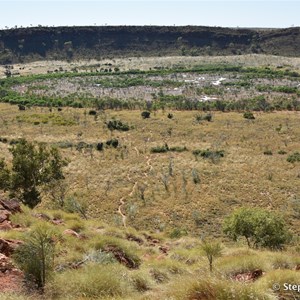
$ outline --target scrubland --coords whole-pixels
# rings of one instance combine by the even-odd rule
[[[149,92],[149,81],[137,83],[132,89],[126,76],[124,89],[134,97],[136,88],[143,88],[143,95],[148,95],[150,99],[136,97],[133,107],[110,109],[99,104],[102,95],[88,95],[89,81],[102,80],[102,90],[110,96],[123,79],[117,74],[98,76],[60,79],[44,78],[34,81],[4,84],[2,90],[13,92],[14,101],[7,101],[11,94],[3,94],[0,106],[0,156],[11,162],[12,158],[9,148],[21,138],[57,147],[70,164],[64,169],[65,179],[64,185],[53,186],[50,190],[41,190],[42,202],[32,210],[22,206],[23,212],[11,216],[11,222],[21,227],[0,232],[1,239],[22,239],[37,226],[50,226],[57,237],[54,261],[55,269],[42,294],[31,294],[25,288],[20,291],[0,293],[0,299],[122,299],[299,299],[300,295],[297,291],[283,291],[283,283],[300,284],[300,272],[295,270],[300,263],[299,247],[300,189],[300,163],[291,156],[300,151],[300,129],[298,64],[284,66],[275,63],[267,67],[260,65],[263,75],[254,77],[254,71],[236,72],[176,72],[177,78],[170,78],[172,87],[156,86]],[[258,207],[280,214],[294,237],[280,252],[267,249],[250,249],[243,238],[233,242],[223,232],[222,227],[225,218],[239,207]],[[215,260],[212,273],[202,246],[203,240],[215,240],[222,244],[221,255]],[[79,108],[64,105],[65,96],[70,99],[76,95],[57,88],[64,79],[69,83],[74,80],[81,91]],[[180,105],[193,101],[198,104],[188,109],[180,109],[172,104],[179,98],[166,97],[168,88],[174,92],[174,88],[182,88]],[[76,201],[83,211],[71,212],[59,207],[57,200],[61,196],[67,204]],[[215,97],[223,103],[241,103],[245,105],[219,108],[214,101],[200,101],[203,96]],[[185,81],[190,76],[203,76],[210,79],[201,85]],[[30,96],[44,100],[42,107],[29,102]],[[252,110],[255,119],[246,119],[243,112]],[[167,69],[168,73],[154,79],[158,82],[173,74]],[[251,278],[254,270],[262,270],[260,278]],[[252,55],[243,66],[256,68],[251,59]],[[141,113],[146,110],[151,113],[149,118],[142,118]],[[48,93],[53,93],[51,105],[47,105]],[[227,79],[216,85],[211,83],[223,77]],[[281,288],[278,292],[271,287],[278,282]],[[40,95],[34,85],[44,86]],[[106,142],[117,140],[116,147]],[[111,79],[114,83],[111,87],[105,86]],[[16,104],[24,105],[27,109],[21,110]],[[113,127],[119,125],[118,129],[108,126],[110,120]],[[73,230],[71,235],[64,231]],[[222,60],[214,57],[209,60]],[[240,84],[241,80],[249,85]],[[97,101],[89,102],[94,97]]]

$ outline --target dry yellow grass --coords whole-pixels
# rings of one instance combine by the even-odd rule
[[[299,164],[294,165],[286,161],[287,155],[300,150],[300,141],[299,112],[258,113],[254,121],[245,120],[241,113],[214,113],[212,122],[194,123],[195,111],[173,111],[174,120],[167,119],[167,112],[160,111],[152,114],[150,119],[143,120],[140,115],[141,111],[107,111],[96,120],[92,116],[84,115],[85,109],[64,108],[62,112],[56,112],[63,118],[73,121],[77,124],[70,126],[63,126],[48,124],[33,125],[27,122],[17,122],[16,116],[37,114],[42,115],[50,113],[47,108],[33,108],[21,113],[16,106],[0,104],[0,137],[13,138],[23,137],[30,140],[52,143],[68,141],[74,144],[83,141],[89,143],[103,142],[111,138],[111,134],[104,124],[104,120],[115,117],[135,127],[127,132],[113,132],[112,136],[119,139],[122,146],[118,149],[106,149],[102,152],[78,151],[74,148],[61,150],[70,159],[70,163],[66,170],[69,195],[76,193],[76,197],[88,202],[90,216],[106,221],[113,225],[122,226],[121,217],[118,213],[119,200],[123,196],[125,204],[122,209],[127,216],[127,224],[138,229],[149,229],[169,232],[174,228],[180,228],[194,234],[206,234],[220,235],[222,220],[237,206],[258,206],[281,212],[294,230],[299,233],[299,220],[296,216],[290,201],[300,194],[299,178],[300,174]],[[199,157],[197,161],[191,151],[198,149],[208,149],[225,150],[225,157],[216,163]],[[152,146],[163,146],[164,142],[171,146],[186,146],[189,151],[179,153],[173,152],[154,154],[149,153]],[[197,169],[201,180],[201,184],[194,184],[192,178],[192,169]],[[1,156],[9,157],[8,145],[0,143]],[[263,155],[264,150],[271,150],[274,155]],[[164,188],[163,177],[167,180],[168,191]],[[285,150],[288,154],[278,155],[278,150]],[[169,173],[170,162],[173,169],[173,177]],[[282,123],[280,133],[275,129]],[[144,188],[145,200],[140,195]],[[50,205],[45,200],[43,206]]]

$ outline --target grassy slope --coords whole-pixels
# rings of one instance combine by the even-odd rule
[[[62,237],[57,247],[56,266],[80,261],[95,249],[95,245],[111,239],[141,259],[141,264],[138,270],[130,270],[117,263],[107,264],[91,262],[81,269],[56,272],[52,282],[46,285],[46,299],[181,299],[246,299],[297,299],[298,293],[272,292],[272,283],[300,283],[299,272],[293,270],[299,262],[299,247],[292,246],[280,253],[248,250],[243,241],[232,245],[221,236],[221,222],[237,206],[259,206],[283,213],[293,232],[299,235],[299,207],[293,206],[291,200],[299,197],[299,164],[291,164],[286,161],[287,156],[300,148],[299,112],[255,113],[255,121],[244,120],[242,113],[214,113],[212,122],[193,123],[196,112],[184,112],[174,111],[174,120],[167,119],[168,111],[153,113],[150,119],[143,120],[139,111],[107,111],[96,120],[91,116],[86,115],[84,109],[64,108],[62,112],[51,112],[46,108],[32,108],[23,112],[15,106],[0,103],[0,137],[5,137],[9,140],[20,137],[49,143],[70,142],[75,145],[81,141],[93,143],[111,138],[111,134],[104,124],[105,120],[115,117],[134,126],[129,132],[114,132],[112,137],[118,138],[124,147],[91,153],[86,150],[81,153],[75,149],[62,149],[63,154],[72,161],[66,170],[68,194],[88,203],[90,220],[86,221],[74,215],[48,209],[53,205],[46,198],[40,208],[13,217],[13,222],[22,225],[26,230],[1,232],[1,237],[23,239],[26,232],[36,224],[37,219],[31,215],[37,211],[64,220],[64,225],[53,226]],[[219,237],[224,243],[223,256],[216,261],[213,275],[208,277],[208,264],[199,246],[199,236]],[[218,163],[193,157],[192,150],[208,148],[225,151],[225,155]],[[254,283],[238,283],[231,279],[235,274],[251,271],[260,267],[266,274]],[[151,147],[162,146],[166,141],[169,146],[186,146],[190,151],[150,154]],[[83,242],[61,233],[67,228],[72,228],[88,238]],[[0,294],[0,299],[37,299],[37,295],[29,296]],[[123,228],[121,216],[117,211],[122,197],[125,204],[121,209],[127,216],[127,229]],[[161,176],[169,173],[170,161],[173,167],[173,173],[168,182],[169,191],[165,190]],[[170,240],[169,234],[176,228],[190,236]],[[0,156],[10,158],[7,144],[0,143]],[[197,169],[201,180],[199,186],[192,182],[192,169]],[[160,241],[157,246],[151,246],[144,233],[149,234]],[[144,244],[126,241],[128,233],[140,238]],[[163,255],[158,246],[166,246],[170,249],[167,256]],[[145,185],[145,202],[140,198],[143,185]],[[272,150],[273,156],[263,155],[264,150]],[[279,155],[277,150],[285,150],[287,154]],[[63,125],[65,121],[75,124],[68,126]],[[26,122],[17,122],[19,117]],[[48,124],[43,124],[43,120],[48,120]],[[41,124],[33,125],[38,120]]]
[[[288,221],[297,232],[299,223],[291,203],[292,199],[299,197],[299,165],[289,163],[285,160],[289,154],[299,150],[299,112],[281,112],[257,114],[254,121],[245,120],[241,113],[214,113],[212,122],[194,123],[195,112],[173,112],[175,118],[171,120],[167,118],[167,112],[158,112],[149,119],[143,121],[139,111],[107,111],[95,121],[93,116],[84,116],[84,109],[65,109],[59,113],[61,119],[71,120],[77,125],[65,126],[46,124],[32,125],[37,115],[49,115],[48,109],[34,108],[20,113],[15,106],[1,104],[0,116],[2,124],[0,136],[10,139],[20,137],[50,143],[71,142],[75,145],[79,142],[95,143],[111,139],[111,134],[104,124],[104,121],[115,117],[135,127],[127,132],[113,132],[113,137],[118,138],[123,146],[118,149],[107,149],[102,152],[93,151],[92,156],[87,150],[81,153],[74,148],[63,150],[64,154],[72,161],[66,170],[70,189],[69,195],[76,193],[89,204],[89,212],[92,216],[106,220],[116,225],[121,224],[120,217],[117,213],[120,198],[125,197],[125,211],[128,216],[127,223],[137,228],[159,229],[165,232],[177,227],[195,233],[219,235],[222,218],[236,207],[244,205],[267,207],[285,213]],[[208,149],[225,150],[225,157],[216,163],[202,158],[195,159],[192,151],[196,149]],[[175,152],[151,154],[150,149],[156,146],[162,146],[165,142],[170,146],[186,146],[189,151],[179,153]],[[201,180],[201,184],[193,184],[192,169],[197,169]],[[8,156],[8,145],[0,144],[2,155]],[[16,122],[19,115],[27,116],[27,122]],[[168,192],[164,187],[163,176],[168,177]],[[266,150],[271,150],[274,155],[269,156],[262,153]],[[145,187],[145,201],[141,197],[141,190]],[[285,150],[288,154],[278,155],[278,150]],[[169,176],[170,162],[173,169],[173,176]],[[279,132],[275,129],[281,124],[282,128]]]
[[[29,231],[38,226],[50,226],[59,238],[56,245],[55,268],[54,276],[47,282],[44,297],[37,295],[0,293],[0,299],[95,299],[165,299],[191,300],[196,299],[222,300],[233,299],[266,299],[270,300],[283,299],[297,299],[297,292],[272,291],[272,284],[277,283],[298,283],[300,278],[299,271],[294,270],[296,265],[300,263],[299,253],[295,247],[282,252],[256,251],[242,247],[223,245],[222,256],[215,260],[213,274],[209,273],[207,260],[201,249],[201,241],[197,238],[186,237],[179,239],[169,239],[161,234],[151,235],[159,241],[154,246],[146,237],[150,233],[127,228],[126,230],[114,227],[95,220],[81,220],[78,215],[65,213],[61,211],[39,210],[30,211],[24,208],[24,212],[13,216],[11,221],[22,226],[22,230],[12,230],[0,233],[2,237],[23,239]],[[129,269],[117,262],[105,252],[96,252],[97,246],[106,244],[114,244],[124,250],[127,255],[140,260],[139,269]],[[232,279],[238,274],[244,274],[256,269],[263,269],[264,275],[255,282],[239,282]],[[63,221],[62,225],[53,225],[48,221],[39,220],[32,215],[41,211],[51,219],[55,217]],[[82,241],[75,237],[64,234],[64,230],[71,228],[86,238]],[[72,265],[87,258],[85,263],[79,269],[72,269]],[[128,240],[128,233],[132,237],[139,238],[140,244]],[[160,246],[168,247],[167,255],[158,250]]]

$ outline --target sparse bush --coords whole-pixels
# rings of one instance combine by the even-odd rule
[[[222,255],[222,247],[220,243],[216,242],[212,242],[204,241],[202,245],[201,244],[201,248],[207,257],[209,264],[210,272],[212,272],[213,268],[213,261],[218,257]]]
[[[299,162],[300,160],[300,153],[298,152],[296,152],[288,156],[287,161],[291,163]]]
[[[94,116],[98,114],[97,113],[95,110],[90,110],[89,112],[89,116],[90,115]]]
[[[143,119],[150,118],[150,114],[152,114],[148,111],[143,111],[141,114],[141,115]]]
[[[211,122],[212,120],[212,114],[210,113],[208,113],[204,115],[200,114],[195,115],[195,119],[197,123],[201,122],[202,121],[206,121]]]
[[[187,147],[185,146],[181,147],[183,146],[173,146],[175,147],[171,147],[170,146],[169,151],[174,152],[181,152],[188,151]]]
[[[6,138],[4,138],[0,137],[0,142],[5,143],[5,144],[8,143],[8,139]]]
[[[113,131],[114,130],[124,131],[128,131],[130,128],[128,124],[123,123],[119,120],[111,120],[106,123],[106,124],[109,130]]]
[[[273,155],[272,151],[270,150],[266,150],[262,153],[265,155]]]
[[[202,158],[209,159],[214,163],[218,162],[220,158],[224,157],[224,151],[222,150],[217,150],[215,151],[207,149],[208,150],[200,150],[198,149],[193,151],[193,155],[197,158],[197,156],[204,157]]]
[[[100,143],[97,143],[96,148],[98,151],[102,151],[103,149],[104,144],[102,142],[98,142]]]
[[[246,120],[247,119],[254,120],[255,118],[252,112],[248,111],[244,113],[243,116]]]
[[[169,148],[167,144],[166,144],[162,146],[160,146],[152,147],[150,150],[151,153],[164,153],[169,151]]]
[[[170,119],[174,119],[172,118],[174,117],[172,113],[168,113],[167,117]]]
[[[64,207],[65,210],[70,213],[77,213],[83,217],[83,218],[87,219],[87,214],[86,216],[87,210],[87,203],[83,201],[79,201],[74,197],[70,197],[66,199]]]
[[[111,147],[116,148],[118,147],[119,143],[118,139],[113,139],[106,141],[106,145]]]
[[[199,184],[201,182],[198,171],[197,169],[192,169],[192,176],[194,184]]]
[[[279,155],[283,155],[287,154],[287,152],[283,150],[279,150],[278,153]]]
[[[177,146],[169,147],[167,143],[165,145],[161,146],[152,147],[150,150],[151,153],[165,153],[170,151],[171,152],[182,152],[187,151],[189,150],[185,147],[187,146]]]
[[[24,272],[27,282],[33,284],[38,288],[43,288],[45,285],[47,280],[51,277],[53,270],[54,266],[55,244],[55,233],[52,228],[45,224],[38,224],[29,234],[26,238],[24,244],[18,247],[13,256],[16,262]]]
[[[179,238],[183,236],[186,236],[188,234],[186,230],[184,229],[179,228],[175,228],[170,232],[169,237],[172,238]]]

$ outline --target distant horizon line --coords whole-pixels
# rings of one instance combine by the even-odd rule
[[[121,24],[117,25],[103,24],[99,25],[95,24],[83,25],[41,25],[37,24],[39,25],[16,25],[11,27],[7,26],[0,28],[0,30],[22,29],[31,28],[50,28],[71,27],[201,27],[218,28],[239,29],[254,29],[258,30],[263,29],[267,30],[268,28],[269,30],[276,29],[281,29],[300,28],[300,26],[277,27],[267,27],[245,26],[230,26],[208,25],[190,25],[192,24],[186,25],[163,25],[151,24],[137,25],[129,24],[131,25]]]

